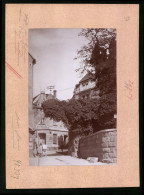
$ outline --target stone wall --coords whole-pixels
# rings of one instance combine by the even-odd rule
[[[117,161],[117,130],[115,129],[109,129],[105,130],[102,130],[94,134],[80,139],[79,141],[78,156],[79,158],[83,158],[85,159],[89,157],[98,157],[98,161],[102,162],[111,163],[116,163]]]

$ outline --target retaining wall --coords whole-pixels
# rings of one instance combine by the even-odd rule
[[[80,139],[79,141],[78,156],[85,159],[89,157],[98,157],[98,160],[102,162],[112,163],[116,163],[117,161],[117,130],[115,129],[109,129],[105,130],[102,130],[94,134]]]

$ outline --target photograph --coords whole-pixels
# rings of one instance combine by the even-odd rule
[[[64,29],[56,28],[41,28],[37,29],[29,29],[28,39],[29,45],[29,75],[28,81],[29,85],[29,133],[29,164],[32,166],[69,165],[109,165],[117,163],[117,127],[116,123],[117,117],[117,95],[116,72],[116,29],[103,28],[86,28],[82,29],[76,28],[68,28]]]
[[[7,189],[34,190],[73,189],[118,189],[135,188],[141,186],[141,177],[140,173],[141,165],[141,130],[140,123],[141,119],[139,111],[140,97],[141,92],[139,92],[141,76],[141,61],[142,53],[140,49],[142,37],[140,33],[141,24],[141,4],[104,4],[94,3],[80,4],[76,3],[50,4],[45,2],[33,3],[7,3],[3,6],[5,19],[3,31],[3,55],[5,59],[3,65],[5,73],[3,73],[5,86],[4,95],[5,100],[2,104],[5,108],[5,113],[1,115],[5,118],[2,134],[3,147],[1,152],[5,161],[2,167],[4,177],[3,184]]]

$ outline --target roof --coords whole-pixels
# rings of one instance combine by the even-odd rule
[[[33,98],[33,101],[37,98],[40,94],[39,94]]]
[[[28,51],[29,56],[31,57],[33,61],[33,65],[36,64],[36,60]]]
[[[54,95],[50,94],[46,94],[46,98],[49,99],[54,99]]]
[[[41,106],[44,101],[52,99],[55,99],[54,95],[50,94],[41,93],[39,94],[33,98],[33,104],[34,108],[41,109]]]
[[[89,72],[90,73],[88,73],[78,82],[80,83],[90,79],[94,79],[94,75],[93,74]]]
[[[63,131],[68,132],[68,130],[65,126],[63,122],[61,121],[58,122],[53,120],[54,119],[50,119],[48,116],[43,122],[42,124],[41,121],[42,120],[40,120],[35,129],[38,130],[48,130]]]
[[[30,53],[29,51],[28,53],[31,57],[34,61],[35,59]]]

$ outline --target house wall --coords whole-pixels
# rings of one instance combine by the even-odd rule
[[[31,55],[29,55],[29,66],[28,81],[29,92],[28,90],[29,97],[29,101],[28,99],[29,103],[29,126],[32,130],[33,128],[33,124],[34,126],[33,121],[33,64],[34,66],[33,61],[33,59]]]
[[[96,85],[97,81],[94,81],[90,79],[82,82],[81,82],[75,87],[74,92],[74,98],[77,99],[85,99],[89,98],[91,99],[95,98],[93,99],[97,98],[98,100],[99,96],[99,91],[100,90],[96,89]]]
[[[82,91],[78,94],[74,95],[74,98],[77,99],[88,99],[86,98],[94,99],[98,99],[99,97],[99,92],[101,92],[97,89],[93,88],[91,89]]]
[[[34,129],[36,129],[36,127],[41,120],[43,117],[44,119],[44,113],[42,109],[39,109],[34,107],[33,110],[33,116],[34,116],[33,120],[34,124],[33,123]]]
[[[79,90],[80,91],[86,90],[92,88],[96,87],[95,86],[95,82],[90,80],[86,81],[82,83],[80,83]]]
[[[108,130],[103,130],[96,133],[92,135],[82,138],[79,140],[78,155],[80,158],[84,158],[85,159],[89,157],[98,157],[98,160],[102,162],[112,163],[116,163],[117,161],[117,130],[115,129],[106,129]]]
[[[94,81],[88,80],[84,82],[79,84],[79,85],[75,90],[75,94],[77,94],[82,91],[94,88],[96,85],[96,83]]]
[[[48,129],[50,130],[37,130],[37,136],[36,140],[37,139],[36,141],[38,145],[40,144],[40,140],[39,135],[41,134],[45,134],[47,149],[50,150],[54,150],[58,149],[59,145],[58,138],[59,137],[62,135],[64,138],[64,136],[68,136],[68,132],[58,131],[52,130]],[[56,143],[52,142],[55,141],[54,138],[55,134],[57,136]]]

